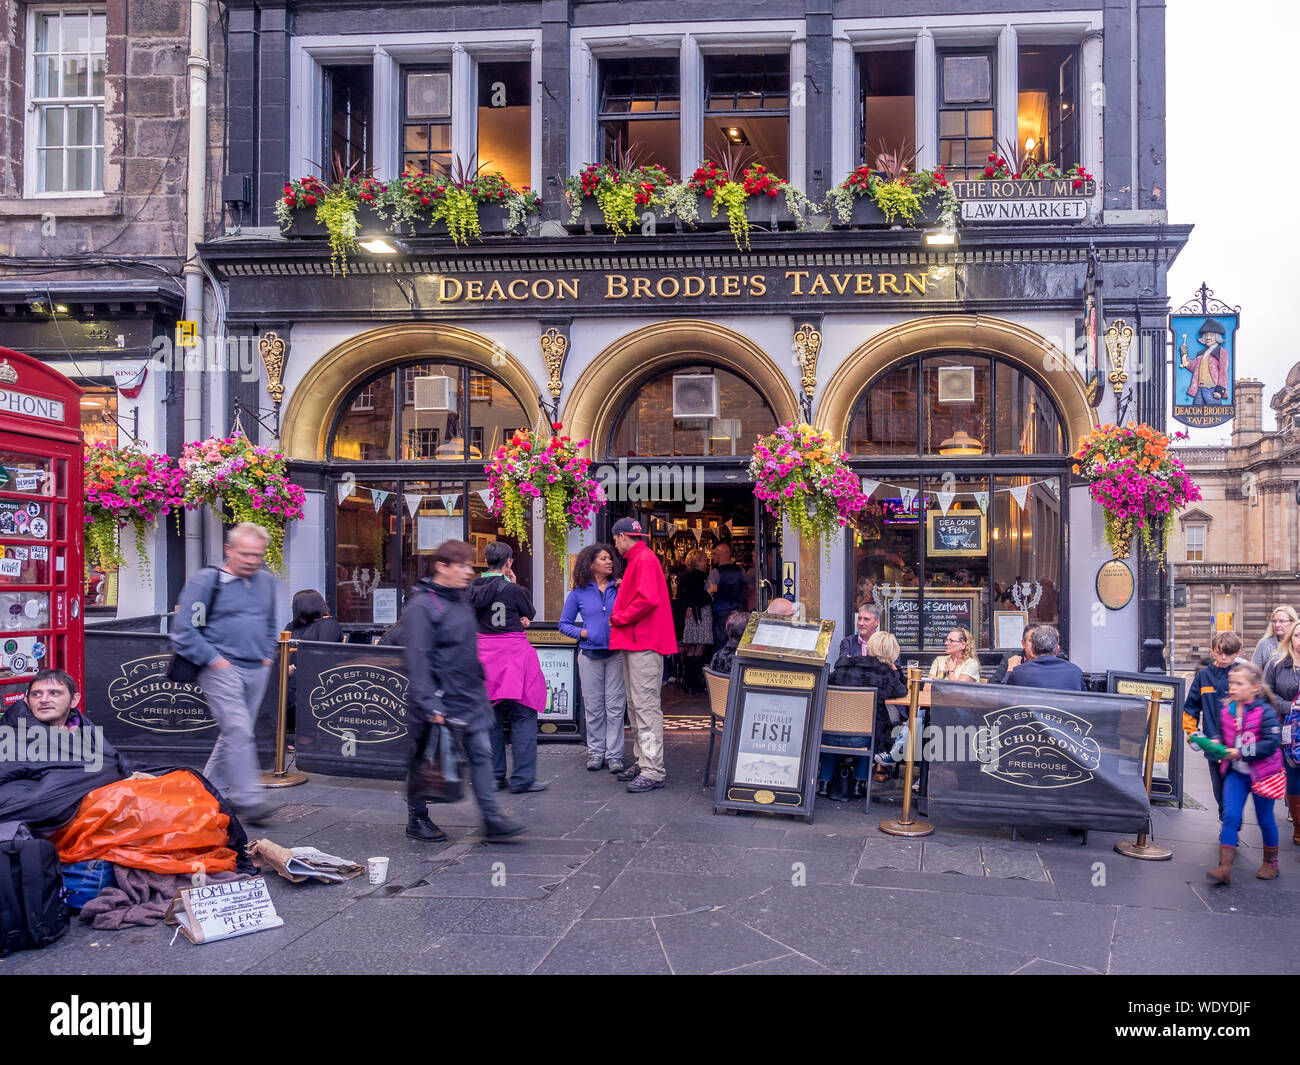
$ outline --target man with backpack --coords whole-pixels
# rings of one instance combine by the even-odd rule
[[[208,567],[191,577],[182,590],[170,636],[175,652],[199,667],[198,680],[220,733],[203,773],[213,785],[225,795],[242,820],[258,824],[277,808],[264,799],[253,732],[272,663],[278,652],[278,626],[275,619],[276,581],[262,565],[271,535],[261,526],[247,522],[234,526],[225,537],[225,564],[220,568]]]
[[[475,577],[473,548],[463,541],[447,540],[434,550],[432,581],[422,581],[404,607],[401,625],[405,668],[409,681],[408,709],[413,745],[412,769],[420,757],[429,727],[449,723],[461,730],[473,790],[484,819],[484,836],[491,841],[517,836],[526,828],[507,819],[497,801],[490,734],[496,715],[487,694],[483,668],[478,655],[476,617],[464,594]],[[447,839],[446,834],[429,818],[425,801],[414,798],[408,785],[408,836],[432,843]]]

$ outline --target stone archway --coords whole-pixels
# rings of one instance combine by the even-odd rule
[[[289,460],[322,461],[327,459],[328,434],[335,412],[350,390],[362,379],[389,366],[416,359],[456,359],[475,366],[501,380],[521,403],[531,425],[539,420],[538,387],[515,357],[485,336],[451,325],[423,322],[409,322],[374,329],[350,338],[320,356],[292,393],[284,408],[281,443]]]
[[[616,340],[596,356],[568,391],[561,418],[570,436],[590,439],[592,458],[603,458],[604,442],[608,439],[618,414],[635,384],[657,369],[664,370],[687,361],[707,361],[734,372],[749,381],[769,403],[778,423],[801,420],[797,395],[783,372],[765,351],[748,338],[728,328],[704,320],[682,319],[648,325]]]
[[[816,423],[837,436],[841,442],[846,441],[852,409],[867,385],[892,365],[913,356],[949,348],[998,355],[1033,372],[1040,379],[1059,408],[1067,435],[1067,451],[1072,451],[1080,439],[1099,425],[1098,413],[1087,403],[1083,379],[1075,368],[1073,360],[1043,336],[1023,326],[1004,319],[979,315],[937,315],[909,321],[872,337],[848,355],[830,379],[820,397],[816,413]]]

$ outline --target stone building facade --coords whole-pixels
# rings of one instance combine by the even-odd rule
[[[1265,633],[1271,613],[1280,604],[1300,607],[1300,363],[1291,370],[1284,388],[1269,401],[1278,423],[1276,431],[1263,431],[1264,385],[1255,379],[1237,381],[1238,408],[1229,445],[1179,448],[1175,450],[1199,486],[1203,498],[1180,516],[1171,535],[1169,556],[1176,588],[1175,601],[1186,605],[1175,605],[1171,657],[1174,669],[1189,672],[1210,654],[1209,644],[1218,624],[1230,622],[1244,639],[1247,656]]]

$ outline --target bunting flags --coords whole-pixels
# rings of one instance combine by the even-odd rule
[[[974,492],[976,501],[982,513],[987,513],[989,498],[989,492]]]
[[[939,504],[942,514],[946,515],[952,505],[956,493],[951,491],[936,491],[934,494]]]
[[[371,489],[372,503],[375,511],[378,512],[382,507],[386,499],[393,493],[383,490]]]
[[[871,478],[863,477],[861,481],[861,489],[864,496],[870,499],[876,488],[880,486],[880,482]]]
[[[1010,493],[1020,509],[1024,510],[1030,485],[1023,485],[1010,488]]]
[[[477,494],[481,500],[484,506],[490,510],[492,506],[492,498],[490,489],[483,489],[481,490],[477,490]]]
[[[404,498],[410,516],[414,518],[423,501],[423,495],[416,493],[405,493]]]
[[[453,493],[449,494],[441,494],[439,497],[445,509],[449,515],[453,513],[460,497],[460,493]]]
[[[910,511],[918,493],[916,488],[899,487],[901,497],[902,507],[905,513]]]
[[[351,479],[344,479],[337,487],[337,492],[338,504],[341,505],[352,493],[357,483]]]

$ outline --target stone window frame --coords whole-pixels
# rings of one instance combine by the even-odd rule
[[[354,35],[322,35],[294,37],[290,49],[291,88],[289,178],[320,174],[316,162],[321,156],[324,65],[370,63],[373,74],[373,161],[375,177],[387,181],[399,176],[402,68],[413,66],[449,66],[452,73],[452,154],[468,161],[477,151],[477,66],[480,59],[531,62],[530,184],[533,189],[542,187],[541,160],[542,103],[540,30],[462,31],[428,33],[384,33],[359,39]]]
[[[797,188],[806,189],[807,108],[792,105],[797,86],[806,86],[806,23],[804,19],[752,20],[744,23],[695,22],[681,23],[642,23],[572,29],[570,37],[570,112],[569,175],[577,174],[585,164],[602,159],[597,114],[599,87],[597,64],[599,59],[632,55],[679,56],[680,115],[680,168],[683,181],[703,162],[705,98],[704,55],[736,53],[761,54],[789,49],[791,101],[787,147],[790,173],[781,175]]]
[[[1104,92],[1097,91],[1103,85],[1102,11],[1021,11],[954,15],[835,19],[833,26],[833,81],[837,90],[832,96],[832,178],[837,185],[857,166],[858,52],[882,49],[898,50],[913,46],[916,126],[913,141],[918,147],[916,168],[934,167],[938,160],[938,52],[954,48],[983,47],[995,49],[994,135],[996,143],[1018,143],[1016,102],[1019,83],[1019,47],[1023,44],[1075,45],[1079,51],[1080,93],[1079,110],[1079,162],[1095,177],[1097,192],[1092,205],[1099,218],[1104,182],[1104,165],[1102,139]]]
[[[22,124],[21,173],[18,187],[21,200],[55,202],[103,200],[107,193],[110,164],[110,115],[108,106],[110,65],[111,12],[105,0],[83,3],[46,3],[30,5],[23,11],[21,37],[16,50],[22,62],[21,87],[15,93],[23,119]],[[67,13],[78,14],[84,12],[103,15],[105,22],[104,55],[105,59],[104,94],[99,101],[104,114],[101,120],[104,142],[100,147],[103,163],[99,176],[100,188],[91,190],[65,190],[41,192],[36,189],[38,125],[36,118],[35,88],[36,66],[32,60],[35,43],[36,20],[39,15],[53,13]],[[12,78],[15,88],[19,83],[18,78]]]
[[[1184,524],[1185,544],[1185,550],[1186,558],[1182,561],[1194,563],[1205,563],[1206,532],[1208,527],[1208,522],[1197,521]],[[1193,558],[1193,531],[1199,534],[1200,539],[1198,557]]]

